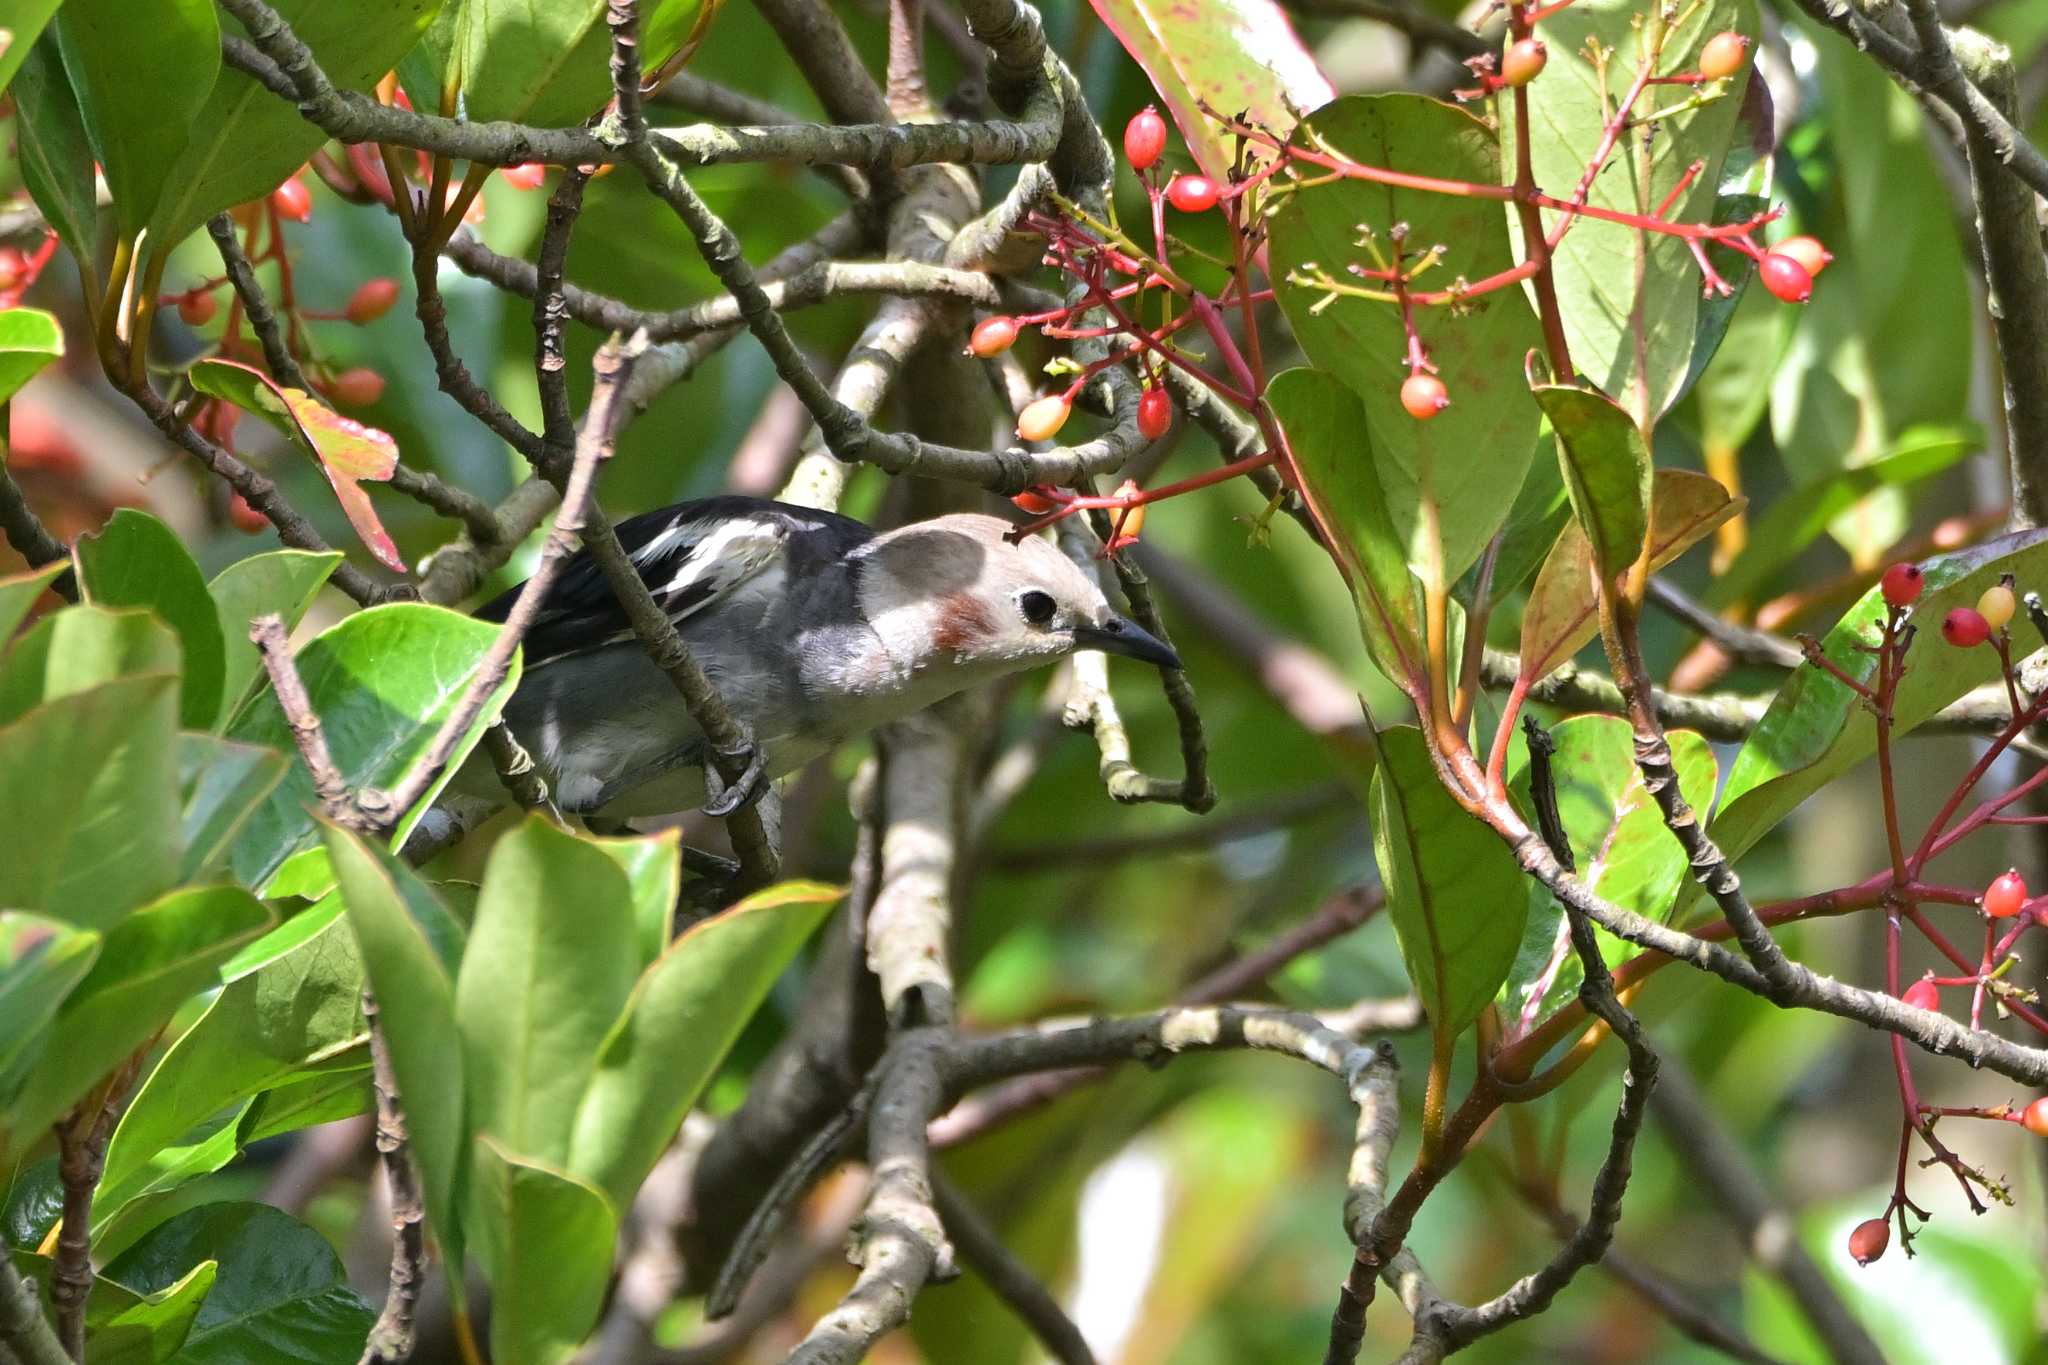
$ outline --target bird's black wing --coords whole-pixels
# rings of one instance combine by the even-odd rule
[[[796,565],[800,571],[841,557],[875,534],[865,524],[837,514],[751,497],[727,495],[682,503],[627,519],[614,529],[656,602],[678,623],[766,571]],[[571,557],[547,594],[523,642],[528,671],[559,657],[632,638],[632,627],[598,565],[584,550]],[[475,617],[492,621],[505,621],[521,589],[515,587],[475,611]]]

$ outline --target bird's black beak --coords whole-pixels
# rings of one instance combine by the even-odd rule
[[[1126,656],[1167,669],[1179,670],[1183,668],[1181,659],[1173,648],[1128,619],[1112,614],[1101,625],[1083,625],[1075,627],[1074,634],[1078,647]]]

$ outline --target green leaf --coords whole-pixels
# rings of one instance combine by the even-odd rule
[[[98,1276],[87,1310],[86,1356],[97,1365],[159,1365],[177,1358],[217,1278],[218,1264],[209,1259],[194,1266],[175,1282],[147,1296],[112,1295],[104,1292],[114,1285]]]
[[[223,569],[208,585],[219,619],[224,648],[223,706],[217,724],[229,723],[262,675],[260,656],[248,634],[252,620],[271,613],[281,617],[288,631],[295,628],[343,556],[338,552],[283,550],[250,556]]]
[[[96,159],[103,168],[123,237],[133,238],[147,225],[172,177],[220,68],[220,33],[213,0],[153,0],[147,22],[140,22],[131,0],[67,0],[55,24],[65,64]],[[167,250],[171,243],[154,242],[154,251]]]
[[[630,886],[619,865],[598,848],[532,816],[498,841],[492,850],[454,993],[473,1127],[550,1164],[567,1164],[578,1101],[641,970]]]
[[[0,31],[6,34],[4,45],[0,45],[0,90],[4,92],[62,0],[7,0],[0,7]]]
[[[389,790],[423,756],[443,720],[452,711],[497,634],[498,627],[445,609],[417,603],[394,603],[355,613],[319,635],[300,652],[295,660],[339,771],[352,789],[370,785]],[[302,763],[294,763],[283,784],[249,822],[235,844],[230,863],[238,880],[258,888],[292,855],[316,838],[311,808],[317,799]],[[230,738],[296,753],[290,730],[273,694],[264,693],[227,730]],[[399,844],[518,684],[517,660],[454,754],[446,773],[393,834]]]
[[[1787,680],[1735,759],[1710,831],[1726,855],[1737,858],[1810,795],[1875,753],[1874,725],[1857,694],[1828,671],[1804,662]],[[2034,530],[2003,536],[1960,551],[1922,561],[1925,588],[1913,611],[1917,622],[1936,623],[1955,606],[1972,604],[2004,572],[2014,572],[2023,584],[2048,579],[2048,532]],[[1892,734],[1901,738],[1963,693],[1999,678],[1998,658],[1990,648],[1956,649],[1943,644],[1934,630],[1923,625],[1894,698]],[[1848,611],[1822,641],[1823,654],[1847,676],[1868,684],[1875,676],[1876,656],[1868,650],[1880,641],[1886,609],[1880,588],[1874,587]],[[1688,909],[1700,900],[1695,888],[1685,899]]]
[[[610,1278],[618,1222],[615,1209],[600,1191],[567,1173],[510,1152],[488,1134],[478,1134],[473,1155],[475,1174],[471,1211],[479,1253],[493,1288],[490,1336],[492,1357],[506,1365],[558,1365],[571,1357],[598,1320]]]
[[[1647,425],[1676,400],[1688,375],[1701,299],[1700,275],[1686,242],[1673,235],[1643,232],[1626,224],[1580,218],[1553,254],[1553,276],[1571,357],[1589,382]],[[1606,133],[1605,117],[1635,78],[1645,45],[1662,42],[1659,73],[1694,71],[1702,45],[1716,33],[1733,30],[1755,41],[1760,31],[1754,0],[1708,0],[1685,11],[1683,24],[1674,31],[1656,14],[1644,15],[1636,0],[1580,0],[1542,21],[1550,58],[1541,79],[1526,87],[1533,182],[1563,199],[1580,183]],[[1668,209],[1675,221],[1706,222],[1714,212],[1721,171],[1741,109],[1745,73],[1720,97],[1698,103],[1702,88],[1685,85],[1651,86],[1635,103],[1636,116],[1654,118],[1655,137],[1622,139],[1588,195],[1594,207],[1646,215],[1656,213],[1698,160],[1706,163]],[[1503,119],[1500,184],[1511,183],[1516,159],[1514,119]],[[1520,222],[1513,204],[1495,210],[1520,242]],[[1588,59],[1588,45],[1612,49],[1603,70]]]
[[[179,804],[174,757],[176,677],[170,672],[122,678],[59,698],[0,725],[0,905],[31,909],[87,927],[104,927],[169,885],[178,865]]]
[[[765,890],[687,931],[640,978],[617,1026],[603,1045],[595,1071],[577,1109],[567,1168],[604,1190],[616,1207],[626,1206],[778,976],[844,893],[839,887],[791,881]]]
[[[1201,171],[1222,184],[1232,166],[1237,142],[1201,110],[1204,103],[1222,114],[1239,114],[1280,138],[1289,135],[1300,112],[1327,105],[1336,92],[1294,32],[1288,12],[1270,0],[1207,0],[1196,23],[1175,0],[1092,0],[1095,12],[1144,71],[1161,97]]]
[[[14,1141],[33,1140],[54,1119],[164,1025],[183,1000],[217,980],[218,967],[235,949],[270,926],[272,915],[258,900],[238,888],[221,886],[179,890],[124,917],[106,931],[98,959],[53,1020],[43,1056],[4,1118]]]
[[[1585,531],[1592,554],[1591,562],[1609,583],[1619,580],[1640,558],[1648,530],[1652,475],[1651,455],[1639,429],[1625,411],[1603,394],[1573,386],[1547,384],[1533,386],[1534,397],[1552,424],[1565,481],[1579,526]]]
[[[179,1365],[328,1365],[357,1358],[376,1314],[348,1284],[340,1259],[322,1235],[277,1209],[256,1203],[220,1202],[193,1207],[151,1230],[104,1269],[105,1277],[138,1293],[155,1293],[179,1281],[206,1260],[219,1263],[216,1284],[199,1311],[178,1358]]]
[[[0,910],[0,1104],[12,1098],[14,1083],[40,1057],[44,1041],[43,1030],[75,987],[83,980],[100,950],[101,934],[23,912]]]
[[[1401,726],[1380,733],[1380,761],[1373,785],[1371,806],[1376,852],[1391,917],[1409,973],[1439,1040],[1460,1034],[1492,1000],[1514,964],[1528,909],[1527,891],[1511,850],[1442,789],[1419,730]]]
[[[328,825],[323,832],[369,981],[379,1003],[383,1030],[410,1126],[411,1149],[420,1166],[427,1214],[450,1262],[460,1265],[465,1231],[459,1223],[458,1194],[467,1146],[463,1060],[457,1032],[454,971],[462,955],[462,932],[428,888],[398,859],[347,831]]]
[[[1545,432],[1523,486],[1500,534],[1498,548],[1493,553],[1487,604],[1497,604],[1524,583],[1538,568],[1573,514],[1556,453],[1556,435]],[[1455,598],[1469,613],[1476,605],[1481,572],[1486,566],[1485,558],[1466,572],[1452,591]]]
[[[668,946],[674,922],[681,875],[681,830],[669,829],[653,835],[625,838],[597,838],[589,841],[617,863],[628,878],[641,964],[652,963]]]
[[[0,576],[0,653],[4,651],[15,630],[47,589],[70,566],[60,561],[18,575]]]
[[[39,309],[16,307],[0,309],[0,403],[11,399],[30,379],[64,354],[64,340],[61,327],[54,315]]]
[[[29,50],[10,89],[16,106],[17,148],[23,182],[45,219],[77,261],[90,271],[97,240],[97,204],[93,157],[77,101],[54,34],[46,34]]]
[[[442,22],[435,25],[436,35],[446,34],[452,45],[443,78],[460,84],[467,116],[472,121],[503,119],[545,126],[576,125],[603,106],[610,95],[609,42],[604,0],[451,0]],[[650,74],[666,62],[698,27],[701,0],[664,0],[642,6],[642,67]]]
[[[184,733],[178,739],[179,786],[183,801],[180,819],[180,841],[183,851],[178,877],[181,882],[194,881],[214,870],[225,858],[234,835],[283,779],[289,763],[284,755],[273,750],[233,742],[208,734]]]
[[[0,663],[0,724],[12,723],[45,702],[73,695],[121,678],[157,674],[176,676],[180,666],[180,652],[175,635],[158,619],[146,611],[111,609],[88,605],[62,609],[43,618],[8,649]]]
[[[301,946],[225,987],[192,1027],[164,1054],[137,1092],[108,1145],[99,1203],[103,1218],[128,1200],[162,1186],[152,1179],[151,1159],[211,1116],[266,1091],[321,1073],[367,1069],[367,1034],[359,1003],[365,975],[349,927],[331,919],[326,928]]]
[[[1451,405],[1426,423],[1414,420],[1400,405],[1401,366],[1408,344],[1399,309],[1387,301],[1330,295],[1304,280],[1320,273],[1344,282],[1351,264],[1375,265],[1371,251],[1356,244],[1363,226],[1383,255],[1391,251],[1389,229],[1406,222],[1411,253],[1446,244],[1444,260],[1417,279],[1418,289],[1446,288],[1459,278],[1478,280],[1515,265],[1498,203],[1345,180],[1297,189],[1272,217],[1271,259],[1283,310],[1311,362],[1343,380],[1362,400],[1390,523],[1404,533],[1408,561],[1426,585],[1452,583],[1483,551],[1516,500],[1537,443],[1541,415],[1522,378],[1525,354],[1542,343],[1534,316],[1519,289],[1493,291],[1482,310],[1455,316],[1446,306],[1415,309],[1417,333],[1450,392]],[[1314,140],[1362,163],[1428,176],[1491,183],[1499,176],[1499,150],[1490,128],[1465,111],[1416,95],[1342,98],[1308,118],[1295,140]]]
[[[1635,763],[1632,726],[1618,716],[1584,715],[1564,719],[1551,732],[1558,749],[1551,762],[1559,810],[1582,880],[1607,901],[1660,922],[1668,918],[1687,873],[1683,851],[1669,833]],[[1531,882],[1529,918],[1515,970],[1504,985],[1503,1003],[1511,1018],[1530,1026],[1576,996],[1583,970],[1568,941],[1562,910],[1547,890]],[[1712,749],[1693,731],[1673,731],[1668,735],[1682,794],[1697,811],[1709,809],[1716,793],[1717,765]],[[1527,748],[1517,748],[1508,780],[1528,810]],[[1603,958],[1613,967],[1641,950],[1599,930]]]
[[[231,984],[268,966],[322,935],[343,916],[344,908],[341,898],[331,888],[311,904],[305,906],[273,929],[248,945],[221,966],[223,984]],[[274,901],[287,899],[273,894]],[[313,850],[325,857],[324,849]]]
[[[1597,599],[1590,545],[1576,520],[1564,526],[1541,569],[1524,608],[1521,639],[1521,679],[1531,684],[1568,660],[1598,632]],[[1732,499],[1715,480],[1698,472],[1667,468],[1654,471],[1648,540],[1651,570],[1665,566],[1742,508],[1742,499]]]
[[[201,571],[176,535],[156,517],[131,508],[119,508],[101,531],[81,537],[72,550],[87,600],[101,606],[145,608],[175,629],[183,652],[180,722],[189,729],[210,726],[219,711],[224,674],[222,627]]]
[[[402,574],[408,568],[382,524],[360,481],[386,482],[391,478],[398,462],[398,446],[388,433],[343,416],[303,390],[284,386],[251,366],[228,360],[208,359],[195,363],[186,373],[194,388],[255,415],[282,434],[321,469],[362,543],[384,566]]]
[[[1266,397],[1287,438],[1306,495],[1314,505],[1319,522],[1330,529],[1335,556],[1356,601],[1362,634],[1375,664],[1396,684],[1415,689],[1424,685],[1424,654],[1418,587],[1408,565],[1401,536],[1390,519],[1375,447],[1358,396],[1325,372],[1298,367],[1273,377]]]
[[[185,147],[151,223],[153,239],[175,244],[219,210],[263,197],[303,165],[325,139],[323,131],[303,118],[290,100],[283,100],[240,71],[225,67],[194,123],[194,140]],[[335,88],[366,92],[420,39],[441,0],[378,0],[374,3],[338,3],[334,0],[278,0],[271,6],[310,50]],[[243,36],[239,22],[228,20],[231,32]]]

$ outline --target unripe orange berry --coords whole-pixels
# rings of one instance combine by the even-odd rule
[[[543,186],[548,168],[544,163],[527,163],[521,165],[504,168],[500,173],[504,181],[511,187],[522,190],[534,190]]]
[[[1711,80],[1727,79],[1741,72],[1748,65],[1750,40],[1736,31],[1724,31],[1711,37],[1702,50],[1699,65],[1699,73]]]
[[[1060,504],[1044,493],[1034,489],[1027,489],[1012,497],[1013,504],[1026,513],[1035,516],[1042,516],[1055,510]]]
[[[2028,889],[2024,880],[2016,870],[2008,870],[1989,885],[1981,898],[1983,912],[1992,919],[2010,918],[2018,914],[2028,899]]]
[[[303,182],[294,175],[279,185],[270,195],[271,204],[281,216],[300,223],[308,222],[312,216],[313,206],[311,192]]]
[[[1532,37],[1518,41],[1509,47],[1503,57],[1500,68],[1500,80],[1510,88],[1525,86],[1539,75],[1547,63],[1547,48],[1541,40]]]
[[[1402,386],[1400,393],[1402,405],[1409,415],[1419,421],[1429,420],[1450,405],[1446,387],[1436,376],[1419,371],[1411,374]]]
[[[199,327],[211,321],[217,311],[217,301],[211,292],[202,291],[181,296],[178,305],[179,316],[188,326]]]
[[[247,534],[258,534],[270,528],[269,520],[246,501],[240,493],[233,493],[228,501],[228,516],[231,523],[239,530]]]
[[[982,358],[989,358],[1007,351],[1015,342],[1019,334],[1019,326],[1014,318],[1003,315],[995,315],[984,319],[975,326],[970,335],[968,350],[972,355]]]
[[[1770,249],[1775,253],[1788,256],[1799,263],[1812,276],[1817,277],[1833,259],[1832,255],[1817,238],[1807,235],[1800,235],[1782,241]]]
[[[335,377],[328,387],[335,400],[343,405],[359,407],[373,404],[381,397],[386,385],[384,377],[375,371],[364,367],[356,367],[344,371]]]
[[[396,280],[388,277],[377,277],[366,281],[355,290],[345,305],[344,314],[348,321],[358,326],[378,320],[390,312],[399,297],[400,287]]]
[[[1136,542],[1141,534],[1146,517],[1147,505],[1142,503],[1112,512],[1113,533],[1109,548],[1115,550]],[[1121,498],[1136,496],[1141,491],[1134,480],[1127,480],[1116,489],[1114,496]]]
[[[2039,1137],[2048,1137],[2048,1095],[2036,1099],[2026,1106],[2021,1115],[2021,1123],[2029,1132]]]
[[[1063,393],[1039,398],[1025,407],[1018,416],[1017,431],[1020,438],[1029,441],[1051,440],[1058,433],[1071,415],[1072,405]]]
[[[1993,632],[2002,629],[2013,617],[2016,605],[2015,595],[2011,588],[2001,582],[1986,589],[1977,602],[1977,610]]]
[[[1873,1218],[1857,1225],[1850,1234],[1847,1245],[1850,1254],[1860,1266],[1866,1266],[1882,1257],[1888,1247],[1890,1232],[1889,1221],[1885,1218]]]

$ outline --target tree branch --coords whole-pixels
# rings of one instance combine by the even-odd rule
[[[1095,1357],[1084,1337],[1044,1284],[1003,1243],[998,1233],[958,1188],[942,1176],[934,1175],[933,1186],[936,1208],[957,1253],[1032,1332],[1052,1359],[1063,1365],[1095,1365]]]

